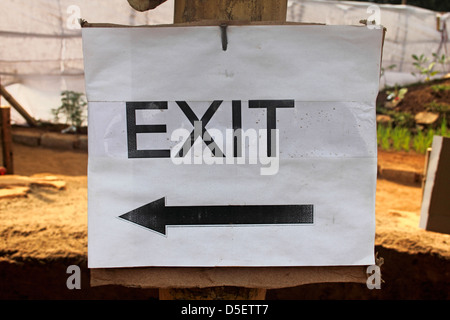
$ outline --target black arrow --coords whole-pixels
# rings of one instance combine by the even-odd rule
[[[165,207],[165,197],[157,200],[119,216],[121,218],[155,231],[165,235],[166,233],[166,226],[171,225],[231,225],[248,224],[252,225],[259,224],[271,225],[278,224],[313,224],[313,205],[260,205],[238,206],[191,206]]]

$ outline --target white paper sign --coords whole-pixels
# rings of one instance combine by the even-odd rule
[[[220,27],[87,28],[83,29],[86,88],[89,105],[88,259],[90,268],[148,266],[289,266],[368,265],[374,263],[375,201],[377,154],[375,108],[381,60],[382,30],[351,26],[284,26],[229,26],[227,30],[228,46],[223,51]]]

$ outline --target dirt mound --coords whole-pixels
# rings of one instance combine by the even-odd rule
[[[398,111],[407,112],[414,114],[425,111],[429,111],[431,104],[441,105],[443,104],[448,105],[450,102],[450,91],[448,87],[450,87],[450,79],[446,79],[442,80],[438,80],[428,83],[424,83],[413,85],[408,87],[408,91],[402,101],[398,104],[397,109]]]
[[[404,95],[400,93],[402,87],[392,88],[388,88],[379,92],[377,99],[377,114],[392,116],[394,124],[408,127],[415,129],[416,124],[413,119],[418,113],[427,112],[431,112],[439,115],[438,120],[432,124],[427,126],[435,128],[441,124],[443,118],[446,117],[447,126],[450,122],[450,79],[446,78],[412,84],[404,87],[407,91]]]

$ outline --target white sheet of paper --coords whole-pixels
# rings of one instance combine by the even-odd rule
[[[351,26],[227,26],[228,48],[222,51],[220,27],[83,28],[86,87],[89,106],[88,241],[88,263],[91,268],[148,266],[289,266],[368,265],[374,263],[375,201],[377,154],[375,108],[381,60],[382,30]],[[166,227],[164,234],[118,217],[124,214],[164,197],[166,207],[192,207],[313,205],[313,223],[217,224],[173,224]],[[233,142],[226,139],[237,111],[233,109],[233,101],[239,101],[241,126],[248,135],[244,148],[249,155],[241,165],[231,156],[226,159],[235,163],[213,164],[210,150],[199,137],[188,155],[194,154],[191,164],[175,164],[173,158],[129,158],[129,136],[135,136],[135,150],[170,150],[173,154],[194,128],[192,120],[182,111],[179,102],[185,102],[198,120],[205,116],[213,101],[218,101],[218,108],[208,118],[205,128],[223,152],[232,152]],[[267,128],[269,108],[250,108],[254,100],[289,100],[293,107],[277,107],[275,111],[278,134],[278,162],[266,163],[267,159],[249,150],[265,150],[267,139],[257,137]],[[127,102],[156,102],[165,104],[164,109],[140,109],[131,111],[135,118],[127,121]],[[146,132],[130,134],[130,128],[149,128],[156,125],[165,125],[163,132]],[[175,136],[181,127],[186,131],[185,136]],[[275,208],[272,214],[275,219],[279,213]]]

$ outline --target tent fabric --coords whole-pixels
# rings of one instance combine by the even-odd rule
[[[131,8],[126,0],[1,0],[0,7],[2,14],[0,21],[0,81],[15,98],[35,119],[43,121],[53,121],[52,109],[60,106],[60,93],[65,89],[84,93],[84,73],[81,31],[76,19],[83,18],[89,22],[98,23],[102,22],[129,25],[169,24],[173,22],[174,0],[168,0],[154,10],[139,12]],[[412,54],[423,54],[431,59],[433,53],[450,55],[447,40],[447,33],[437,30],[437,17],[440,16],[440,29],[449,22],[449,14],[441,14],[428,10],[406,5],[378,5],[380,22],[387,30],[383,53],[382,67],[385,71],[381,79],[380,86],[411,83],[420,80],[410,74],[414,71]],[[358,25],[360,20],[373,18],[374,11],[367,11],[374,4],[369,2],[288,0],[287,21],[337,25]],[[25,120],[13,109],[12,114],[12,123],[25,124]],[[443,70],[437,65],[437,71],[450,72],[448,64]],[[8,105],[7,101],[2,98],[1,105]]]
[[[432,54],[436,53],[440,55],[444,54],[448,57],[450,52],[446,30],[446,25],[450,25],[450,13],[440,13],[417,7],[406,5],[385,5],[366,2],[346,1],[310,1],[296,0],[289,2],[287,16],[287,20],[292,21],[322,23],[330,25],[341,24],[359,24],[360,20],[372,20],[378,16],[377,22],[386,29],[382,66],[385,72],[381,80],[381,87],[387,85],[391,86],[412,83],[423,79],[412,75],[411,72],[417,71],[413,65],[413,54],[419,55],[424,54],[431,62],[433,58]],[[435,69],[441,73],[450,73],[450,65],[441,66],[437,64]]]
[[[79,17],[89,22],[122,24],[127,25],[147,25],[173,23],[173,0],[168,2],[153,10],[145,12],[139,12],[133,9],[126,0],[6,0],[1,0],[0,7],[2,14],[0,21],[0,78],[2,84],[6,89],[35,119],[43,121],[54,121],[51,109],[57,108],[61,103],[60,93],[64,90],[70,90],[84,93],[84,73],[81,28],[78,22]],[[26,124],[25,119],[13,109],[11,115],[13,124]],[[2,96],[1,105],[10,105]]]
[[[129,6],[127,0],[102,0],[98,1],[80,0],[75,1],[71,0],[1,0],[1,10],[4,16],[0,20],[0,70],[3,82],[8,83],[19,82],[23,76],[50,75],[77,76],[84,75],[81,34],[81,29],[76,19],[81,18],[91,22],[105,22],[130,25],[158,24],[171,22],[170,11],[170,5],[156,10],[143,13],[136,11]]]

